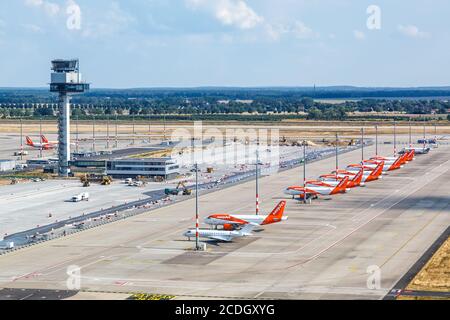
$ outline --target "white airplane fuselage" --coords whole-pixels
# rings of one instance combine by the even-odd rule
[[[265,220],[270,216],[268,215],[232,215],[231,217],[235,219],[236,220],[230,220],[217,218],[209,217],[204,220],[206,224],[212,225],[215,226],[219,226],[229,224],[234,224],[243,225],[249,223],[260,225],[262,225]],[[283,217],[277,221],[276,222],[282,221],[286,221],[288,217]]]
[[[331,187],[322,187],[316,186],[306,185],[306,193],[316,193],[322,195],[330,195],[335,188]],[[300,190],[289,188],[285,190],[285,194],[293,196],[300,196],[305,194],[304,190]]]
[[[199,229],[199,237],[221,241],[230,242],[235,238],[249,236],[251,235],[251,232],[256,225],[249,224],[238,230],[234,230],[230,231],[226,230],[201,229]],[[196,229],[190,229],[182,235],[190,239],[196,237]]]

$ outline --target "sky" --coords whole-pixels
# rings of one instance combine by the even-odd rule
[[[450,1],[444,0],[195,0],[1,0],[0,8],[0,87],[45,87],[50,79],[50,60],[57,58],[79,58],[84,78],[96,88],[192,87],[205,86],[324,86],[347,85],[374,87],[448,86],[450,71],[450,18]]]

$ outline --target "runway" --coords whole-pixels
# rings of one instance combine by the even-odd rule
[[[237,240],[233,243],[208,244],[208,253],[198,253],[187,251],[194,246],[183,238],[182,233],[194,224],[194,200],[185,201],[145,214],[73,235],[67,238],[48,242],[0,257],[0,288],[53,289],[66,290],[67,270],[69,266],[81,267],[81,289],[89,291],[128,292],[143,292],[174,295],[180,298],[338,299],[382,299],[450,224],[450,171],[450,147],[443,145],[428,155],[418,156],[415,161],[375,182],[370,183],[364,188],[353,189],[350,193],[304,205],[283,195],[283,188],[300,182],[302,170],[298,168],[261,178],[261,211],[270,212],[280,199],[288,199],[286,214],[290,217],[286,223],[268,226],[251,237]],[[202,217],[215,213],[235,213],[248,214],[254,212],[254,182],[248,182],[200,197]],[[328,159],[308,165],[308,176],[312,178],[334,170],[334,159]],[[368,267],[379,266],[381,273],[381,288],[373,290],[368,287]],[[341,156],[340,163],[344,165],[360,161],[362,153],[358,150]],[[391,155],[393,146],[379,145],[382,155]],[[366,149],[367,155],[374,155],[374,146]]]

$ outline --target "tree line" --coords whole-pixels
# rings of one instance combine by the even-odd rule
[[[139,91],[131,91],[126,94],[113,91],[94,93],[73,97],[72,115],[81,118],[96,116],[102,118],[113,116],[124,117],[130,116],[141,117],[152,117],[156,118],[161,115],[170,115],[192,119],[217,118],[243,119],[239,116],[257,115],[275,119],[282,118],[306,118],[312,120],[345,120],[349,118],[351,113],[364,112],[366,117],[383,117],[382,112],[390,112],[423,115],[443,114],[447,116],[450,109],[450,101],[442,99],[368,99],[344,101],[339,103],[328,103],[324,101],[318,101],[311,98],[292,95],[288,90],[286,96],[278,95],[262,95],[257,93],[242,95],[226,94],[209,90],[195,94],[189,91],[175,94],[171,91],[167,91],[166,96],[156,95],[152,97],[146,90],[141,96]],[[55,97],[39,90],[19,92],[0,92],[0,118],[49,118],[54,117],[59,113]]]

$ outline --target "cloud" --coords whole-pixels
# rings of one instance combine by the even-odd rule
[[[86,24],[83,30],[82,36],[89,38],[99,38],[107,36],[111,36],[120,32],[128,28],[132,24],[136,22],[135,18],[127,12],[123,11],[118,2],[112,2],[108,10],[104,13],[102,13],[101,18],[95,19],[95,23]]]
[[[288,25],[282,24],[267,24],[266,27],[267,33],[272,40],[279,40],[282,36],[287,35],[291,35],[298,39],[304,40],[307,39],[314,39],[320,37],[319,33],[315,32],[314,30],[307,26],[301,21],[296,21],[293,23]]]
[[[43,33],[44,31],[41,27],[33,24],[21,24],[22,28],[23,28],[29,32],[34,33]]]
[[[407,37],[414,38],[426,38],[430,36],[430,34],[426,32],[420,31],[418,27],[413,25],[409,25],[403,26],[405,25],[399,25],[397,29],[401,34]]]
[[[240,29],[251,29],[261,24],[264,20],[264,18],[256,13],[244,0],[186,0],[188,7],[192,9],[201,9],[210,13],[219,21],[224,25],[236,27]]]
[[[309,39],[318,37],[318,34],[311,29],[312,28],[307,27],[304,23],[300,21],[296,21],[293,27],[292,32],[298,39]]]
[[[42,9],[47,14],[50,16],[54,16],[58,14],[61,10],[60,6],[57,4],[49,1],[41,0],[25,0],[25,5],[29,7],[33,7]]]
[[[364,32],[358,30],[354,30],[353,32],[353,36],[358,40],[361,41],[366,39],[366,36]]]

